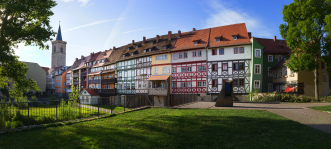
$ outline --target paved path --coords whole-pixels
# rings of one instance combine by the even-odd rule
[[[215,107],[215,102],[194,102],[196,103],[192,103],[177,107],[178,108],[193,108],[216,109],[243,109],[262,110],[266,110],[284,117],[308,126],[318,129],[331,134],[331,113],[323,112],[318,111],[307,108],[309,107],[316,106],[320,106],[331,105],[331,103],[286,103],[274,104],[252,103],[234,103],[234,107]]]

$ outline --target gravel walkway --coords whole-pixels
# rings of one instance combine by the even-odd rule
[[[175,107],[178,108],[186,108],[219,109],[241,109],[262,110],[266,110],[292,120],[311,127],[318,129],[331,134],[331,113],[323,112],[318,111],[307,108],[309,107],[316,106],[320,106],[331,105],[331,103],[284,103],[276,104],[254,103],[234,103],[234,107],[215,107],[215,102],[194,102],[196,103],[192,103],[181,106]]]

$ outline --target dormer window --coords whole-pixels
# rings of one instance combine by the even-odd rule
[[[140,48],[138,47],[140,46],[136,45],[136,49]]]
[[[239,35],[232,35],[233,40],[237,40],[238,36]]]
[[[200,41],[200,39],[195,39],[194,41],[193,39],[194,45],[197,45]]]
[[[127,48],[128,52],[130,49],[131,48]]]
[[[216,42],[220,42],[220,38],[218,38],[217,37]]]
[[[165,49],[167,49],[167,46],[163,46],[162,48]]]
[[[153,45],[153,42],[150,42],[150,45]]]
[[[144,53],[146,53],[146,50],[144,50]]]
[[[132,57],[134,54],[135,53],[131,53]]]
[[[195,40],[194,45],[197,45],[197,41],[196,42]]]

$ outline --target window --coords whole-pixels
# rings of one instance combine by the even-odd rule
[[[182,59],[182,53],[179,53],[179,59]]]
[[[227,71],[228,67],[227,69],[228,64],[227,63],[223,63],[222,65],[222,69],[223,71]]]
[[[154,73],[157,74],[158,74],[158,67],[155,67],[154,69]]]
[[[244,67],[244,63],[233,63],[234,67],[233,65],[234,68],[232,69],[237,70],[243,70],[245,66]]]
[[[234,79],[233,82],[233,86],[238,86],[238,79]]]
[[[63,88],[63,90],[64,92],[66,88]]]
[[[283,77],[282,76],[282,68],[279,68],[279,78]]]
[[[212,87],[217,87],[218,83],[217,84],[217,79],[213,79],[212,82]]]
[[[178,59],[177,58],[177,53],[174,53],[173,56],[174,56],[174,60]]]
[[[168,58],[167,59],[167,54],[163,54],[161,55],[156,55],[155,58],[156,61],[161,60],[167,60]]]
[[[136,45],[136,49],[140,48],[138,47],[140,46]]]
[[[237,40],[237,36],[232,36],[233,38],[233,40]]]
[[[176,88],[176,82],[173,82],[172,84],[172,88]]]
[[[162,48],[165,49],[167,49],[167,46],[163,46]]]
[[[162,68],[162,73],[166,73],[167,67],[165,66],[163,67]]]
[[[196,42],[195,40],[194,45],[197,45],[197,41]]]
[[[201,71],[201,66],[197,66],[197,71]]]
[[[206,81],[202,82],[203,87],[206,87],[206,82],[204,82]]]
[[[219,49],[219,55],[224,55],[224,48],[220,48],[222,49]]]
[[[244,86],[244,79],[239,79],[239,86]]]
[[[240,47],[239,49],[239,53],[244,53],[244,47]]]
[[[273,92],[273,84],[268,84],[268,92]]]
[[[202,55],[202,51],[200,51],[202,50],[198,51],[198,56],[201,57]]]
[[[273,71],[274,77],[275,80],[277,77],[277,70],[275,70]]]
[[[212,55],[217,55],[217,49],[212,49]]]
[[[234,50],[234,54],[238,54],[238,47],[235,47]]]
[[[186,72],[186,67],[182,67],[182,72]]]
[[[201,85],[202,85],[200,81],[197,82],[197,87],[201,87]]]
[[[184,58],[187,58],[188,57],[187,52],[184,52]]]
[[[256,89],[260,89],[260,80],[254,80],[254,88]]]
[[[268,62],[273,62],[273,55],[268,55]]]
[[[181,87],[184,88],[186,87],[186,82],[181,82]]]
[[[170,73],[170,66],[167,66],[167,73]]]
[[[216,38],[216,42],[220,42],[220,38]]]
[[[187,72],[191,72],[191,67],[187,67]]]
[[[261,67],[260,66],[262,65],[258,64],[255,64],[254,67],[254,73],[256,74],[260,74],[261,72]]]
[[[287,67],[284,67],[284,76],[287,76]]]
[[[193,51],[192,53],[193,57],[196,57],[196,51]]]
[[[191,82],[187,82],[187,87],[191,87]]]
[[[217,71],[217,64],[212,64],[212,71]]]
[[[206,65],[203,65],[202,67],[202,71],[206,71]]]
[[[176,73],[176,68],[172,68],[172,73]]]
[[[282,58],[282,55],[278,55],[278,60],[279,62]]]
[[[255,49],[255,57],[261,57],[261,49]]]
[[[268,67],[268,76],[272,76],[272,71],[271,69],[270,71],[271,67]]]

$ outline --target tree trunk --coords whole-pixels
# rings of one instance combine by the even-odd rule
[[[314,78],[315,84],[315,100],[319,101],[319,95],[318,84],[319,80],[318,79],[319,73],[318,72],[318,68],[315,68],[314,73],[315,80]]]

